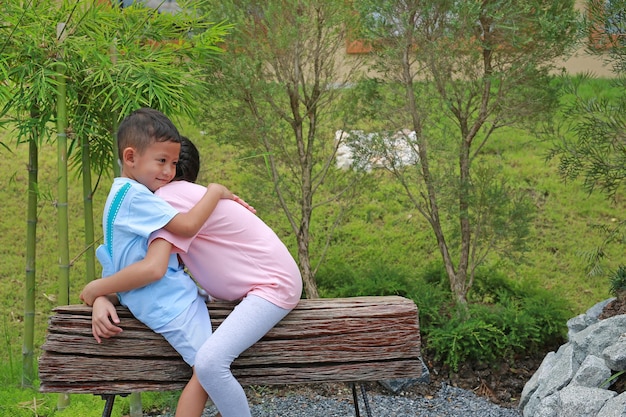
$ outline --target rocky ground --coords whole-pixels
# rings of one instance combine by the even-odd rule
[[[440,364],[432,363],[427,364],[431,373],[431,385],[411,388],[415,391],[424,391],[422,395],[432,395],[431,391],[436,392],[442,381],[457,387],[473,391],[478,395],[486,397],[491,401],[504,407],[516,407],[519,401],[521,393],[525,384],[538,368],[548,352],[558,349],[559,344],[531,356],[517,358],[510,363],[504,361],[493,367],[477,364],[464,364],[457,374],[446,371]],[[626,300],[614,300],[606,306],[599,318],[603,319],[617,315],[626,314]],[[617,380],[613,387],[619,392],[626,391],[626,375]]]
[[[419,383],[407,389],[400,395],[424,398],[434,398],[444,384],[470,391],[502,407],[517,408],[524,385],[532,376],[541,364],[546,354],[559,348],[562,341],[557,341],[554,346],[546,348],[546,351],[508,361],[493,363],[488,366],[484,364],[466,363],[461,366],[458,372],[453,372],[442,364],[430,359],[425,352],[423,359],[430,372],[430,384]],[[257,387],[245,387],[251,404],[259,404],[273,397],[280,397],[292,395],[300,395],[311,398],[318,396],[352,401],[351,387],[346,384],[327,383],[310,385]],[[614,301],[606,306],[600,318],[607,318],[615,315],[626,314],[626,302]],[[366,386],[368,393],[390,395],[389,391],[377,383],[368,383]],[[617,380],[612,388],[619,392],[626,392],[626,374]]]
[[[547,353],[557,349],[563,341],[558,341],[555,345],[533,355],[516,358],[512,361],[504,361],[488,366],[484,364],[466,363],[461,366],[458,372],[454,372],[424,355],[424,360],[430,372],[430,384],[417,384],[406,390],[403,395],[412,395],[425,397],[434,396],[444,383],[460,388],[472,391],[478,395],[486,398],[494,403],[504,407],[517,407],[525,384],[537,370]],[[252,402],[268,395],[285,395],[291,392],[307,395],[320,395],[328,397],[340,397],[351,398],[350,386],[342,384],[317,384],[319,385],[272,387],[265,389],[250,389],[249,395]],[[626,314],[626,302],[621,302],[616,300],[608,304],[600,317],[601,319],[621,314]],[[372,383],[367,385],[368,392],[375,393],[390,394],[387,390],[378,384]],[[626,391],[626,375],[623,381],[618,380],[614,387]]]
[[[478,364],[465,364],[461,366],[458,372],[452,372],[444,366],[429,359],[426,355],[423,358],[430,372],[430,383],[419,383],[403,391],[400,395],[404,396],[424,398],[432,398],[436,396],[444,383],[455,387],[464,389],[486,398],[490,401],[503,407],[513,408],[517,407],[521,393],[525,384],[535,372],[548,352],[544,352],[532,357],[517,358],[512,365],[505,361],[492,367]],[[352,401],[352,392],[349,385],[337,383],[325,383],[320,384],[290,386],[248,387],[246,389],[251,404],[261,403],[271,397],[277,396],[300,395],[312,398],[318,396]],[[366,387],[368,394],[379,394],[388,395],[392,393],[378,383],[367,383]]]

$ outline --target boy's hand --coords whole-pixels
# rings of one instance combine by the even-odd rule
[[[246,208],[253,213],[256,213],[256,210],[254,208],[239,197],[231,192],[228,188],[220,184],[215,183],[211,183],[208,187],[212,187],[220,192],[221,192],[221,199],[229,199],[233,200]]]
[[[251,206],[239,197],[236,195],[232,194],[232,199],[236,202],[243,206],[253,213],[256,213],[256,210]]]
[[[112,302],[105,296],[100,296],[95,299],[93,303],[92,316],[92,333],[97,342],[101,344],[101,338],[109,338],[115,336],[124,330],[117,326],[120,322],[116,309]]]
[[[233,194],[228,188],[223,185],[216,183],[210,183],[207,188],[211,190],[211,191],[215,191],[219,193],[221,199],[233,199]]]

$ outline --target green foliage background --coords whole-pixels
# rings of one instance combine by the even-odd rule
[[[564,183],[558,175],[557,162],[545,160],[550,145],[525,132],[510,129],[501,132],[488,150],[488,158],[504,167],[511,183],[527,191],[537,211],[531,230],[530,251],[522,264],[490,263],[481,270],[470,296],[471,303],[470,316],[455,318],[449,306],[450,296],[433,236],[421,217],[410,209],[396,183],[382,171],[372,173],[366,189],[336,233],[317,277],[321,294],[325,297],[388,294],[398,294],[414,299],[419,307],[425,356],[445,361],[452,370],[465,360],[489,361],[497,357],[513,358],[526,349],[548,352],[550,340],[558,344],[566,331],[565,321],[609,296],[609,282],[606,275],[587,275],[586,254],[604,239],[596,225],[610,225],[623,215],[626,204],[623,196],[613,203],[600,194],[590,194],[578,183]],[[103,402],[99,397],[74,394],[70,408],[55,412],[56,396],[19,388],[23,326],[25,233],[26,227],[27,145],[15,146],[12,131],[1,131],[0,140],[11,149],[0,148],[2,154],[0,198],[0,251],[2,258],[0,273],[0,315],[2,319],[0,353],[0,416],[101,416]],[[49,144],[41,147],[40,168],[41,197],[38,228],[36,309],[36,346],[43,344],[48,315],[56,303],[58,265],[56,239],[56,212],[54,206],[56,167],[56,147]],[[240,159],[236,148],[204,135],[196,128],[178,120],[181,130],[195,141],[202,153],[203,166],[200,183],[221,182],[228,186],[257,208],[259,216],[278,232],[290,248],[295,250],[294,241],[280,213],[271,201],[256,201],[245,196],[255,196],[255,188],[271,188],[270,182],[252,181],[246,172],[246,159]],[[71,273],[71,303],[79,303],[78,295],[84,283],[82,219],[82,204],[79,178],[70,181],[70,246],[73,262]],[[144,407],[162,408],[175,406],[177,394],[144,394]],[[94,211],[100,214],[111,178],[104,178],[94,197]],[[613,247],[608,257],[607,271],[614,270],[623,255],[623,247]],[[116,404],[113,415],[119,416],[128,411],[127,399],[120,399]]]

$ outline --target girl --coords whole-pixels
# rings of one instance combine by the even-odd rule
[[[96,280],[88,284],[81,294],[81,300],[94,307],[92,320],[94,337],[110,337],[122,330],[113,323],[120,323],[108,298],[96,298],[116,291],[118,285],[127,285],[134,275],[156,280],[164,274],[170,252],[177,253],[199,285],[211,296],[220,299],[241,302],[197,351],[192,379],[179,399],[176,416],[201,416],[208,394],[223,417],[245,417],[251,415],[244,390],[232,374],[229,366],[240,354],[261,338],[297,305],[302,291],[302,280],[297,264],[277,235],[244,204],[237,201],[221,199],[197,236],[186,238],[172,234],[163,229],[152,234],[146,258],[103,280]],[[155,193],[181,212],[187,212],[206,191],[205,187],[193,183],[199,173],[199,154],[192,142],[183,137],[177,171],[177,180],[159,188]]]

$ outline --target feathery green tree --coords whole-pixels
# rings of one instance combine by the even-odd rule
[[[56,98],[54,70],[55,55],[50,56],[46,46],[54,43],[56,23],[48,27],[51,32],[48,43],[39,38],[30,37],[34,31],[29,17],[37,8],[16,8],[13,2],[3,2],[1,6],[4,18],[3,25],[0,29],[3,34],[0,49],[0,96],[3,100],[1,113],[3,126],[6,122],[17,129],[17,144],[29,143],[29,157],[28,170],[29,174],[27,220],[27,254],[26,263],[23,360],[22,386],[31,386],[34,379],[34,328],[36,281],[36,248],[37,208],[39,197],[38,172],[38,151],[41,144],[50,139],[51,131],[48,123],[54,120],[55,102]],[[13,23],[19,23],[24,25],[20,31]],[[50,22],[39,22],[45,24]]]
[[[473,284],[476,268],[494,253],[506,256],[518,254],[523,250],[530,204],[499,173],[493,162],[483,164],[481,156],[496,130],[508,126],[534,122],[543,115],[548,115],[557,103],[550,75],[556,59],[564,56],[575,43],[578,17],[574,9],[574,0],[500,0],[470,1],[448,0],[407,1],[364,0],[354,3],[363,22],[361,35],[371,46],[372,69],[385,81],[370,80],[362,100],[366,109],[372,110],[367,100],[373,97],[384,97],[383,102],[376,101],[381,130],[387,132],[371,149],[390,161],[388,167],[398,179],[413,205],[428,222],[433,230],[455,300],[461,305],[467,304],[467,295]],[[409,144],[416,162],[409,167],[399,164],[394,151],[398,144],[388,139],[403,128],[415,132],[415,136],[407,135],[402,139]]]
[[[329,0],[272,0],[264,1],[211,1],[211,14],[216,19],[227,19],[236,26],[224,45],[229,52],[224,56],[219,69],[211,78],[212,90],[220,102],[205,106],[205,129],[230,142],[244,144],[246,169],[256,175],[255,190],[274,193],[297,241],[297,258],[303,279],[306,296],[311,299],[318,296],[315,274],[336,224],[340,222],[346,206],[345,201],[351,196],[353,173],[337,171],[333,164],[339,142],[334,141],[335,131],[341,127],[340,90],[348,84],[362,65],[360,56],[347,61],[341,59],[350,25],[354,18],[349,2]],[[315,209],[324,204],[335,204],[335,216],[313,218]],[[311,242],[319,244],[320,250],[312,257]],[[269,174],[270,186],[263,187]],[[312,231],[312,223],[316,223],[317,234]]]
[[[204,84],[204,69],[222,50],[217,46],[226,32],[227,26],[213,23],[190,4],[201,5],[202,1],[180,3],[185,9],[176,15],[160,14],[155,10],[142,7],[122,9],[87,1],[65,1],[45,0],[37,2],[14,1],[0,3],[4,23],[0,28],[0,74],[1,122],[17,129],[17,142],[31,142],[30,150],[35,153],[42,141],[51,139],[52,122],[57,121],[57,139],[67,138],[67,144],[58,143],[60,155],[66,148],[67,156],[59,156],[59,169],[70,158],[78,174],[96,172],[98,176],[109,174],[117,156],[113,154],[112,137],[118,121],[137,107],[154,107],[171,116],[182,115],[192,119]],[[34,316],[36,211],[37,198],[36,155],[29,156],[29,201],[35,208],[29,207],[28,234],[27,285],[25,300],[26,317]],[[33,325],[28,318],[25,322],[24,373],[23,382],[33,381]],[[65,23],[63,42],[57,42],[56,26],[61,22]],[[85,195],[90,197],[94,191],[92,183],[84,179]],[[69,293],[69,283],[61,279],[59,294]],[[86,210],[86,228],[93,228],[92,214]],[[66,95],[67,111],[63,116],[63,106],[56,98]],[[65,94],[59,88],[61,79],[66,81]]]
[[[558,159],[561,177],[566,181],[574,181],[581,177],[584,187],[590,192],[604,193],[610,200],[617,201],[623,196],[626,177],[626,0],[589,1],[583,29],[587,52],[602,58],[611,67],[615,77],[611,79],[616,96],[608,97],[594,94],[590,95],[579,88],[583,83],[589,84],[592,80],[589,74],[575,78],[564,78],[563,87],[566,95],[561,116],[562,124],[548,124],[544,133],[554,144],[549,157]],[[588,253],[591,274],[605,274],[606,246],[612,244],[623,245],[626,240],[626,219],[604,228],[606,236],[603,242]],[[625,265],[608,274],[612,292],[621,298],[626,295]]]

